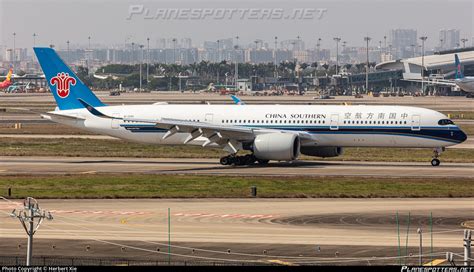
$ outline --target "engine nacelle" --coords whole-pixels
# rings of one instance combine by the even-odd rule
[[[296,134],[286,133],[270,133],[258,135],[255,139],[253,145],[253,152],[256,158],[264,160],[272,160],[287,161],[296,159],[300,153],[300,142],[299,138]]]
[[[302,146],[300,149],[301,154],[308,155],[308,156],[325,157],[335,157],[339,156],[343,154],[343,148],[341,147],[326,147],[306,146]]]

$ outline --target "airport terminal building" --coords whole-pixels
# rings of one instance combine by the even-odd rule
[[[435,77],[439,79],[447,79],[454,78],[455,71],[454,62],[454,55],[458,54],[465,75],[474,75],[474,48],[470,48],[472,50],[460,52],[450,51],[439,52],[438,54],[424,56],[424,61],[422,57],[418,57],[403,59],[392,60],[380,63],[376,65],[376,70],[382,71],[397,70],[402,70],[403,80],[421,80],[421,74],[422,66],[425,71],[425,77],[428,76]]]

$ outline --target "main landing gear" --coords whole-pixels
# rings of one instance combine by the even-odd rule
[[[256,161],[260,164],[268,164],[269,160],[261,160],[256,158],[253,154],[249,154],[242,156],[238,156],[234,154],[233,154],[220,158],[220,163],[223,165],[253,165]]]
[[[444,147],[440,148],[435,148],[433,151],[433,157],[431,161],[431,165],[434,166],[439,166],[440,164],[440,160],[438,158],[445,149]]]

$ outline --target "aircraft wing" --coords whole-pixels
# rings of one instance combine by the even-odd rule
[[[159,128],[166,129],[167,131],[163,137],[165,139],[179,132],[191,133],[183,142],[185,144],[199,137],[205,137],[207,139],[203,145],[204,147],[214,143],[225,147],[237,153],[237,146],[241,145],[241,142],[254,140],[257,135],[268,133],[290,133],[297,134],[304,140],[315,140],[313,135],[306,132],[261,128],[257,127],[217,125],[204,122],[199,122],[165,118],[155,119],[126,118],[109,116],[104,114],[88,104],[84,100],[78,99],[86,108],[90,113],[98,117],[105,118],[122,120],[127,123],[144,123],[153,124]]]

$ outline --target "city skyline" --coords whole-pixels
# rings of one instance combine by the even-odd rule
[[[318,39],[321,38],[321,48],[335,48],[334,37],[341,37],[342,41],[346,41],[348,46],[364,46],[363,36],[372,36],[371,46],[376,46],[393,29],[415,29],[419,36],[429,36],[425,46],[432,48],[439,45],[439,30],[444,29],[460,29],[460,38],[467,38],[469,46],[473,39],[473,4],[469,1],[455,1],[450,3],[421,1],[414,3],[406,1],[359,1],[355,2],[339,1],[318,1],[314,2],[300,1],[290,3],[261,1],[257,3],[246,1],[199,2],[190,0],[173,2],[161,1],[151,3],[144,1],[102,1],[98,3],[91,1],[72,1],[67,5],[62,5],[57,1],[16,1],[6,0],[0,4],[1,25],[0,44],[3,48],[14,46],[12,33],[16,33],[15,47],[31,47],[34,39],[37,45],[47,46],[53,44],[62,49],[66,48],[66,41],[70,41],[71,46],[88,46],[90,36],[92,46],[100,44],[110,46],[133,42],[146,45],[146,38],[151,38],[150,47],[156,48],[158,38],[191,38],[193,47],[200,47],[207,41],[214,41],[239,36],[239,45],[251,44],[258,39],[269,44],[269,48],[273,48],[273,40],[276,35],[280,41],[300,38],[305,42],[307,48],[315,47]],[[321,17],[291,20],[253,20],[248,18],[240,19],[165,20],[149,19],[143,13],[126,20],[131,6],[139,4],[151,10],[157,7],[175,8],[216,6],[227,8],[246,7],[257,8],[280,7],[286,11],[292,8],[325,9]],[[431,15],[418,17],[420,8]],[[24,16],[13,16],[15,10],[21,10]],[[245,30],[252,28],[252,34]],[[106,22],[102,14],[106,14]]]

